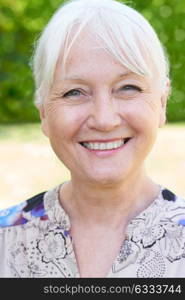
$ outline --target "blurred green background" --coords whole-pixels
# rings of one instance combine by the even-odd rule
[[[34,84],[29,63],[33,50],[33,46],[35,41],[53,13],[64,1],[58,0],[0,0],[0,123],[28,122],[36,122],[40,119],[37,111],[33,104],[34,94]],[[168,122],[177,122],[185,120],[185,87],[184,80],[185,58],[184,52],[185,46],[185,1],[179,0],[136,0],[134,1],[124,1],[128,4],[140,11],[151,23],[156,30],[163,44],[167,51],[171,65],[172,94],[169,100],[168,105],[167,116]]]

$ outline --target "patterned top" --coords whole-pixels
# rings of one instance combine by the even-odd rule
[[[46,277],[76,278],[80,277],[73,248],[72,239],[69,234],[70,226],[69,218],[59,203],[59,185],[50,191],[40,194],[20,204],[4,210],[0,210],[0,277],[27,277],[31,278]],[[148,277],[185,277],[185,201],[168,190],[161,186],[159,196],[142,212],[129,222],[127,229],[127,239],[123,241],[119,252],[107,276],[108,277],[121,277],[119,278],[137,277],[141,278]]]

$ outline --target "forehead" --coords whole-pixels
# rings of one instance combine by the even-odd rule
[[[88,31],[83,31],[77,38],[72,45],[65,61],[65,56],[62,52],[57,63],[56,73],[57,77],[63,78],[76,77],[86,77],[86,75],[90,73],[92,76],[104,77],[104,75],[108,77],[112,75],[120,76],[124,74],[130,76],[140,77],[144,78],[146,76],[134,72],[124,65],[119,62],[107,48]],[[127,57],[123,51],[123,56],[125,55],[125,60]]]

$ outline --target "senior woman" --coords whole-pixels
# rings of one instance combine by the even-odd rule
[[[33,63],[36,86],[36,105],[40,113],[42,130],[49,139],[54,152],[70,171],[72,179],[48,191],[39,194],[17,206],[1,211],[0,248],[0,277],[185,277],[185,202],[164,187],[154,182],[146,173],[145,160],[155,141],[158,129],[165,124],[166,106],[169,90],[168,64],[164,50],[154,30],[144,17],[132,8],[113,0],[78,0],[67,3],[56,12],[44,30],[36,46]]]

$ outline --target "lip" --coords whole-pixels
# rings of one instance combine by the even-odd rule
[[[124,148],[128,146],[127,145],[130,141],[131,140],[133,139],[131,137],[126,143],[122,145],[118,148],[109,150],[102,150],[90,149],[86,148],[81,145],[81,148],[82,146],[84,150],[88,152],[87,153],[93,154],[99,157],[108,157],[115,154],[119,152]],[[121,139],[117,139],[115,140],[119,140]],[[100,141],[99,139],[98,141]]]
[[[85,140],[78,142],[81,143],[86,143],[84,142],[89,143],[103,143],[114,142],[114,141],[126,139],[126,136],[125,138],[123,137],[119,137],[121,138],[107,139],[106,140],[104,139],[90,140]]]

